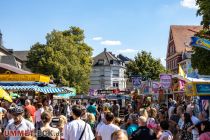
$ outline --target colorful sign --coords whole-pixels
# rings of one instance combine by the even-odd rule
[[[196,89],[197,95],[202,94],[206,94],[210,95],[210,84],[196,84]]]
[[[156,81],[153,81],[152,84],[152,89],[153,93],[158,93],[158,91],[160,87],[160,83]]]
[[[44,75],[36,74],[0,74],[0,81],[29,81],[40,82],[44,82],[49,83],[50,81],[50,77]]]
[[[140,87],[141,85],[141,77],[132,77],[132,83],[134,87]]]
[[[162,88],[166,89],[170,89],[171,87],[172,79],[172,75],[170,74],[160,74],[160,84],[162,87]]]
[[[191,83],[187,83],[185,86],[185,91],[188,96],[193,96],[195,94],[193,84]]]
[[[191,37],[192,41],[190,45],[196,47],[204,48],[205,49],[210,50],[210,41],[209,40],[197,37]]]

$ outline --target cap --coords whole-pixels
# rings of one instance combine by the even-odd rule
[[[12,114],[21,114],[25,111],[24,110],[22,107],[18,106],[17,106],[11,109],[11,111]]]

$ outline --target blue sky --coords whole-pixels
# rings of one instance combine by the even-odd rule
[[[46,34],[54,29],[59,30],[64,30],[71,26],[77,26],[85,30],[86,42],[89,45],[94,48],[94,56],[104,50],[104,48],[117,54],[121,53],[129,57],[133,58],[137,52],[143,50],[150,51],[154,57],[163,59],[165,58],[168,39],[169,29],[170,25],[200,25],[200,17],[196,17],[196,8],[194,5],[194,0],[29,0],[1,0],[0,3],[1,6],[0,11],[0,29],[3,34],[4,47],[16,50],[29,50],[32,45],[37,42],[45,43],[45,38]]]

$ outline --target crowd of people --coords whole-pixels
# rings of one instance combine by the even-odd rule
[[[87,102],[80,101],[74,102],[70,100],[64,100],[59,104],[54,105],[47,99],[34,103],[29,99],[25,100],[25,104],[21,106],[14,103],[10,104],[2,101],[0,109],[0,120],[1,140],[210,140],[210,123],[208,119],[208,112],[201,110],[194,100],[178,102],[170,98],[168,104],[163,104],[153,101],[151,97],[137,97],[137,98],[126,103],[122,117],[120,114],[120,109],[122,113],[122,106],[116,101],[110,101],[108,100],[97,102],[91,100]]]

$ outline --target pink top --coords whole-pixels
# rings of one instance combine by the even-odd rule
[[[207,132],[203,133],[199,136],[199,140],[210,140],[210,132]]]

